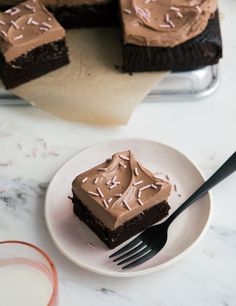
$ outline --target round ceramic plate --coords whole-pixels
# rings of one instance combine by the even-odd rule
[[[108,276],[119,277],[132,277],[142,275],[162,269],[174,263],[185,255],[200,239],[206,231],[209,224],[209,220],[211,209],[210,194],[206,195],[191,206],[176,219],[169,229],[168,241],[165,247],[154,257],[145,263],[133,269],[124,271],[113,263],[109,256],[115,250],[109,250],[90,229],[73,214],[72,208],[72,204],[68,196],[71,196],[71,184],[74,178],[79,174],[99,164],[116,152],[131,149],[135,155],[136,159],[142,162],[145,167],[156,173],[161,177],[169,180],[172,184],[172,191],[169,201],[171,207],[170,214],[198,187],[204,182],[202,175],[194,164],[184,155],[177,150],[168,146],[154,141],[135,139],[126,139],[124,140],[117,140],[101,143],[82,151],[65,163],[57,172],[49,185],[46,196],[45,211],[46,221],[49,231],[54,242],[62,254],[79,266],[91,271]]]

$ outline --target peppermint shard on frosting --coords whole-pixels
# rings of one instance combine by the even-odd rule
[[[171,187],[170,183],[157,177],[134,158],[132,151],[118,152],[101,164],[77,176],[72,183],[73,201],[74,214],[82,221],[86,223],[109,248],[113,248],[125,241],[136,234],[157,222],[166,216],[170,208],[167,201],[171,191]]]
[[[69,63],[68,52],[65,41],[65,31],[50,12],[37,0],[29,0],[7,10],[0,14],[0,75],[6,88],[13,88],[34,79],[63,66]]]

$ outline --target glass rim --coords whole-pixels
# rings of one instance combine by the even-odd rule
[[[35,245],[28,242],[16,240],[8,240],[4,241],[0,241],[0,246],[5,244],[6,245],[22,245],[30,248],[33,249],[39,253],[45,258],[49,265],[51,269],[53,276],[53,289],[50,300],[49,301],[47,305],[48,306],[52,306],[55,301],[57,297],[58,289],[58,276],[56,268],[52,260],[47,253],[40,248]]]

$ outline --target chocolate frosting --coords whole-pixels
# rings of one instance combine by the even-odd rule
[[[74,193],[93,214],[107,227],[113,230],[128,220],[136,216],[145,210],[167,199],[171,191],[171,185],[167,182],[157,177],[151,172],[142,166],[140,162],[136,161],[133,154],[129,151],[113,154],[111,159],[81,174],[75,178],[72,184],[72,189]]]
[[[55,41],[59,40],[65,37],[65,31],[55,19],[52,14],[48,12],[44,6],[36,0],[29,0],[18,5],[9,10],[0,14],[0,34],[1,42],[0,47],[6,62],[10,62],[16,58],[26,53],[39,46]]]
[[[128,44],[133,44],[142,46],[173,47],[193,38],[202,33],[207,26],[209,19],[216,10],[217,8],[217,0],[120,0],[122,14],[124,37],[124,43]]]

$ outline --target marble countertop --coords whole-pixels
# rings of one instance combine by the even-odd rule
[[[94,274],[77,267],[62,256],[53,244],[46,228],[43,211],[45,191],[48,183],[55,172],[67,159],[82,149],[95,143],[109,139],[136,137],[153,139],[176,147],[189,156],[200,168],[207,178],[236,150],[236,116],[235,69],[236,37],[234,33],[236,4],[235,0],[220,1],[223,18],[222,26],[224,42],[224,59],[221,63],[222,84],[214,95],[204,100],[192,102],[144,103],[138,107],[127,126],[123,127],[101,127],[65,121],[54,117],[32,107],[0,107],[0,240],[17,239],[32,242],[48,252],[55,262],[59,273],[60,306],[122,305],[127,306],[186,306],[217,306],[236,305],[236,224],[235,220],[236,210],[236,174],[230,177],[213,190],[214,210],[211,226],[203,239],[188,256],[169,268],[146,276],[129,279],[115,279]]]

